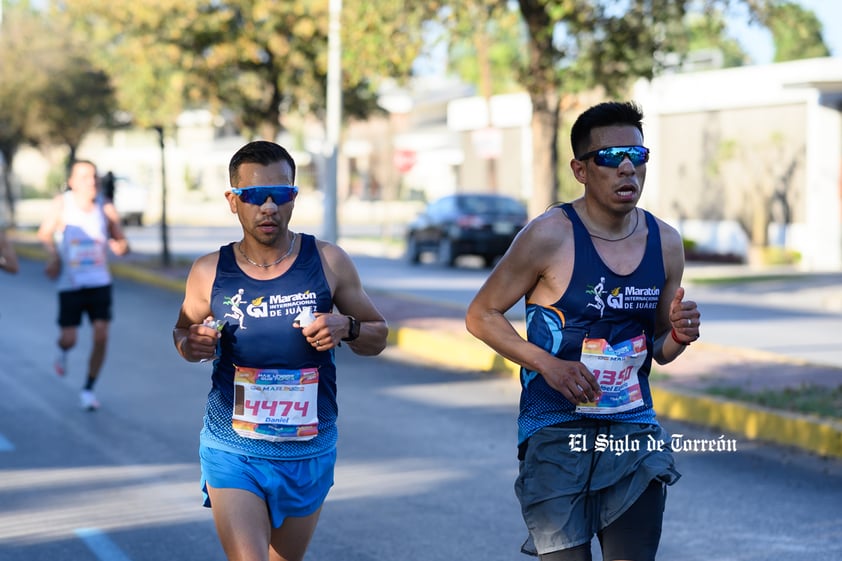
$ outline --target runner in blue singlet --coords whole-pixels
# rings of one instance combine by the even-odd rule
[[[699,335],[700,314],[694,301],[685,300],[681,281],[684,267],[683,246],[678,231],[637,206],[644,183],[649,150],[643,146],[642,114],[635,104],[610,102],[590,107],[577,120],[571,132],[573,176],[584,185],[584,196],[568,204],[554,206],[530,222],[520,233],[469,306],[466,321],[469,331],[502,355],[521,365],[521,396],[518,422],[519,474],[515,486],[529,534],[522,550],[545,561],[590,560],[592,537],[598,536],[604,559],[654,560],[660,538],[666,487],[679,478],[668,444],[670,440],[656,420],[648,378],[653,358],[661,365],[677,358]],[[522,338],[503,314],[525,297],[527,338]]]
[[[294,160],[284,148],[272,142],[256,141],[243,146],[232,158],[229,167],[231,189],[225,193],[231,212],[238,216],[244,237],[196,260],[189,274],[184,299],[174,331],[174,343],[180,355],[190,362],[213,360],[212,382],[200,437],[201,484],[205,506],[211,507],[219,536],[228,559],[283,559],[289,561],[302,560],[317,523],[321,507],[333,482],[337,437],[337,392],[334,350],[343,340],[355,354],[376,356],[385,348],[388,329],[385,321],[364,290],[351,258],[339,246],[288,229],[296,196]]]

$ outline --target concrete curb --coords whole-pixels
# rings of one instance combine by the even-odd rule
[[[739,434],[751,440],[760,440],[799,448],[824,456],[842,458],[842,423],[801,415],[793,414],[711,396],[699,395],[653,386],[652,392],[656,410],[659,416],[670,419],[685,421]]]
[[[824,456],[842,458],[842,423],[765,408],[749,404],[672,388],[660,387],[655,382],[652,389],[653,399],[658,415],[664,418],[688,422],[738,434],[751,440],[761,440],[798,448]],[[515,379],[519,378],[520,367],[499,355],[466,332],[463,334],[443,333],[396,324],[391,326],[388,343],[409,355],[439,366],[486,373],[508,373]],[[167,278],[151,270],[129,263],[111,262],[111,271],[114,276],[183,293],[186,279]],[[16,249],[21,257],[44,260],[47,253],[36,247],[19,244]],[[746,350],[752,355],[761,351]],[[728,349],[734,352],[744,352],[739,349]],[[761,353],[769,359],[770,353]]]
[[[184,292],[186,279],[177,279],[164,277],[151,270],[146,270],[129,264],[115,263],[111,263],[111,271],[114,276],[141,283],[147,284],[172,291],[182,293]]]

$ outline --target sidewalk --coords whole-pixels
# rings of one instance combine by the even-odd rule
[[[824,456],[842,458],[842,419],[834,421],[769,409],[705,394],[705,390],[713,386],[736,386],[747,391],[793,388],[808,384],[829,388],[842,387],[842,368],[809,364],[766,352],[710,344],[700,340],[670,365],[655,366],[652,388],[656,409],[660,417],[703,425],[720,430],[728,436],[740,435],[748,439],[757,439],[795,447]],[[498,355],[467,332],[464,325],[464,310],[456,306],[385,291],[369,291],[372,298],[390,324],[389,344],[414,359],[437,366],[480,373],[509,373],[516,384],[519,368]],[[114,276],[154,285],[182,293],[189,265],[181,264],[162,270],[140,256],[112,262]],[[31,244],[17,244],[21,257],[43,258],[42,250]]]

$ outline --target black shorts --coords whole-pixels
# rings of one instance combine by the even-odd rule
[[[106,286],[59,292],[59,306],[58,323],[60,327],[76,327],[81,324],[82,314],[86,313],[90,321],[101,320],[111,321],[112,317],[112,288],[110,284]]]

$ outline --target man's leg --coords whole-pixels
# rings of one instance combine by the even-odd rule
[[[78,326],[67,326],[60,328],[59,338],[57,342],[59,349],[64,352],[71,350],[75,346],[77,339],[77,334]]]
[[[93,411],[99,408],[100,404],[93,391],[93,389],[104,361],[107,342],[109,322],[105,320],[96,320],[92,322],[93,330],[93,345],[89,359],[88,372],[85,383],[80,393],[80,402],[82,408],[89,411]]]
[[[287,517],[280,528],[272,529],[266,502],[252,492],[240,489],[228,488],[216,489],[207,484],[207,491],[211,501],[214,520],[221,543],[229,561],[302,561],[317,524],[320,510],[306,517]]]
[[[59,376],[64,376],[67,372],[67,359],[69,350],[75,346],[77,335],[77,327],[61,327],[58,342],[58,351],[54,363],[54,367],[55,373]]]
[[[88,374],[85,386],[85,389],[92,390],[104,362],[108,339],[110,322],[106,320],[96,320],[92,322],[93,332],[93,345],[89,359]]]
[[[264,500],[250,491],[232,488],[213,488],[210,484],[206,484],[207,492],[212,505],[212,512],[218,536],[229,561],[268,561],[269,557],[268,553],[271,536],[271,527],[268,510]]]
[[[100,405],[93,392],[93,388],[97,380],[105,358],[110,326],[112,301],[111,285],[85,290],[85,306],[92,325],[92,333],[93,343],[89,359],[87,379],[80,395],[82,407],[88,410],[96,410]]]
[[[321,508],[310,516],[300,517],[287,517],[281,526],[272,530],[271,537],[270,561],[302,561],[306,550],[315,531],[319,518]]]
[[[591,544],[587,543],[568,549],[557,551],[539,556],[539,561],[592,561],[591,548]]]
[[[666,495],[665,484],[654,479],[633,505],[616,520],[599,533],[604,561],[619,561],[623,560],[642,561],[654,561],[660,541]]]
[[[77,339],[78,326],[81,324],[82,312],[80,297],[78,292],[71,291],[58,293],[59,306],[58,321],[60,330],[59,338],[57,342],[58,350],[54,365],[55,373],[60,376],[64,376],[67,372],[67,358],[69,350],[75,346]]]

